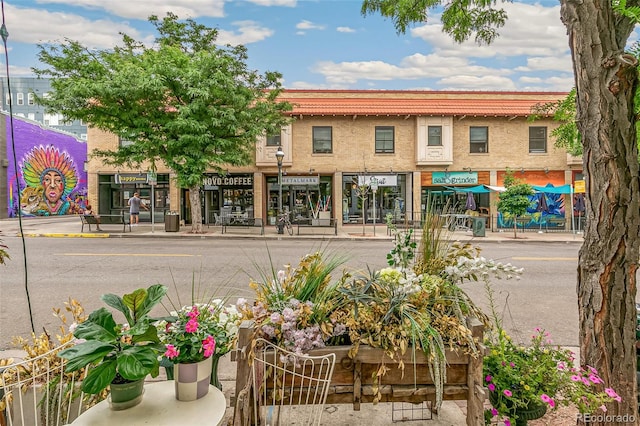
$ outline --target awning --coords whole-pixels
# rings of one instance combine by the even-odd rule
[[[467,187],[451,187],[445,186],[445,188],[461,193],[487,193],[491,191],[484,186],[486,185],[477,185],[479,186]]]
[[[485,185],[488,189],[494,192],[503,192],[505,191],[505,187],[503,186],[495,186]]]

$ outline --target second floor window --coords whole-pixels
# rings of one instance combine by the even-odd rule
[[[24,105],[24,94],[22,93],[17,93],[17,104],[20,105]]]
[[[394,126],[376,126],[375,131],[375,153],[394,153]]]
[[[313,153],[332,153],[332,126],[313,126]]]
[[[267,135],[266,140],[266,146],[281,146],[281,134],[279,133],[277,134]]]
[[[427,145],[430,146],[442,146],[442,126],[428,126],[428,138]]]
[[[483,126],[481,127],[470,127],[470,153],[488,153],[488,127]]]
[[[28,105],[34,105],[35,103],[35,97],[34,93],[28,93],[28,95],[27,99]]]
[[[529,153],[547,153],[547,127],[542,126],[542,127],[533,126],[529,128]]]

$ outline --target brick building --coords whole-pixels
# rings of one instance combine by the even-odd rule
[[[373,193],[363,197],[357,193],[358,186],[375,178],[379,183],[375,196],[375,216],[380,223],[387,213],[399,220],[420,218],[428,199],[440,206],[450,201],[463,210],[466,194],[454,189],[482,185],[500,186],[507,167],[515,171],[517,176],[534,185],[565,185],[581,179],[581,160],[570,157],[564,150],[555,148],[551,132],[558,125],[549,118],[528,121],[533,105],[563,99],[567,93],[547,92],[378,91],[349,90],[286,90],[281,97],[295,105],[291,114],[295,121],[278,135],[272,135],[256,142],[255,162],[251,166],[229,169],[223,176],[213,172],[203,176],[203,219],[212,224],[224,209],[245,211],[268,224],[274,222],[278,206],[278,169],[275,154],[279,146],[284,150],[282,192],[282,206],[293,213],[293,219],[304,220],[315,217],[332,217],[341,226],[350,223],[362,223],[363,216],[371,223],[373,216]],[[91,159],[88,165],[89,194],[97,194],[99,212],[105,214],[124,208],[128,198],[135,189],[149,202],[153,199],[156,222],[161,222],[166,211],[178,211],[182,218],[190,218],[187,189],[176,188],[169,171],[160,166],[153,196],[146,180],[146,170],[119,170],[102,165],[98,159]],[[116,136],[88,129],[88,149],[117,147],[120,142]],[[486,214],[495,215],[495,193],[475,194],[478,208]],[[142,212],[142,220],[150,220],[148,212]]]

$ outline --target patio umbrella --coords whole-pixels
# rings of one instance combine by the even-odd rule
[[[541,213],[539,222],[540,228],[539,232],[541,232],[542,216],[544,212],[548,212],[548,206],[546,201],[546,197],[544,193],[545,192],[540,192],[538,198],[538,204],[536,210],[537,211]]]
[[[586,208],[585,203],[584,194],[580,193],[577,193],[575,198],[574,211],[578,213],[578,231],[580,231],[581,225],[581,218]]]
[[[472,192],[468,192],[467,194],[467,198],[466,202],[465,209],[474,211],[478,208],[477,207],[474,196]]]

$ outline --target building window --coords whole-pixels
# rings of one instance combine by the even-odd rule
[[[488,127],[482,126],[484,127],[470,127],[470,153],[488,153]]]
[[[6,93],[5,97],[5,101],[6,105],[9,105],[11,103],[11,99],[9,93]]]
[[[529,153],[547,153],[547,127],[539,127],[533,126],[529,128]]]
[[[24,105],[24,94],[22,93],[17,93],[17,105]]]
[[[428,146],[442,146],[442,126],[428,126]]]
[[[34,93],[28,93],[28,105],[34,105],[35,103],[35,97]]]
[[[281,146],[281,135],[279,132],[278,134],[268,135],[267,134],[266,141],[266,146]]]
[[[312,130],[313,132],[313,153],[332,153],[332,126],[314,126]]]
[[[375,153],[394,153],[394,126],[376,126],[375,131]]]

